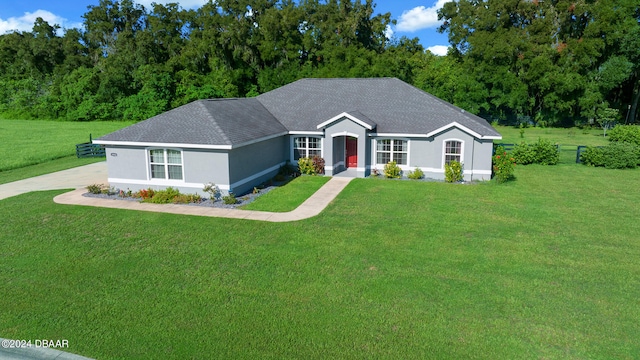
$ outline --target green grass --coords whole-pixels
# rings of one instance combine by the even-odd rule
[[[75,144],[88,142],[90,133],[95,138],[133,124],[129,122],[65,122],[30,120],[0,120],[0,133],[2,137],[0,144],[0,172],[43,163],[53,160],[68,157],[75,154]]]
[[[75,155],[48,161],[43,163],[0,172],[0,184],[3,184],[32,177],[50,173],[75,167],[102,161],[106,160],[103,158],[86,158],[78,159]]]
[[[0,337],[20,339],[68,339],[71,352],[99,359],[131,358],[152,359],[219,358],[391,358],[395,359],[634,358],[640,353],[640,306],[640,226],[638,209],[640,170],[620,171],[573,165],[516,167],[517,181],[505,184],[458,185],[407,181],[355,179],[321,215],[310,219],[289,223],[273,223],[58,205],[50,199],[60,191],[29,193],[0,201],[3,230],[0,234]]]
[[[503,139],[493,142],[504,143],[518,144],[522,142],[531,143],[537,142],[539,138],[551,141],[554,144],[560,144],[560,163],[565,164],[575,163],[577,147],[580,145],[593,146],[598,146],[607,145],[609,142],[607,138],[603,137],[603,131],[599,129],[557,128],[524,128],[524,137],[520,138],[520,129],[512,126],[496,126],[496,130],[502,134]]]
[[[244,210],[252,210],[278,212],[287,212],[295,209],[327,182],[331,178],[320,176],[300,176],[287,184],[271,191],[259,197],[254,201],[242,207]]]

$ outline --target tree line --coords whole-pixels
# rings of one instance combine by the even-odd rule
[[[550,126],[591,122],[605,109],[617,109],[619,121],[633,122],[637,120],[640,91],[640,6],[633,0],[564,1],[522,0],[460,0],[446,4],[439,14],[444,23],[439,30],[448,34],[451,48],[447,56],[436,56],[425,50],[417,38],[386,38],[387,27],[394,22],[389,14],[376,13],[373,0],[212,0],[196,10],[186,10],[175,4],[154,4],[150,10],[130,0],[100,0],[98,5],[88,7],[83,17],[84,29],[65,29],[61,36],[59,26],[37,18],[31,31],[17,31],[0,35],[0,116],[14,118],[40,118],[84,121],[114,119],[141,120],[197,99],[254,96],[302,78],[315,77],[396,77],[485,118],[506,122],[526,122]]]

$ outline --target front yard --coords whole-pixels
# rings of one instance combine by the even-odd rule
[[[319,217],[291,223],[270,223],[58,205],[50,199],[60,191],[32,193],[0,201],[3,230],[0,234],[0,337],[18,339],[69,339],[69,351],[95,358],[394,358],[635,358],[640,351],[640,305],[640,215],[639,170],[620,171],[574,165],[547,166],[516,166],[517,181],[505,184],[455,185],[443,183],[355,179]]]

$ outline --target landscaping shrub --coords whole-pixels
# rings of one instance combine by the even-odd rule
[[[101,194],[104,186],[103,184],[90,184],[92,185],[89,185],[85,188],[92,194]]]
[[[283,179],[288,176],[292,176],[296,174],[296,168],[287,160],[286,164],[280,167],[278,173]]]
[[[533,145],[536,157],[535,163],[546,165],[554,165],[558,164],[560,157],[558,149],[551,141],[539,138],[537,142]]]
[[[298,166],[301,173],[302,174],[311,175],[315,175],[316,173],[313,160],[311,158],[305,157],[304,158],[300,158],[298,161]]]
[[[407,176],[409,179],[416,180],[422,179],[424,177],[424,173],[423,172],[420,168],[417,168],[413,171],[409,171],[409,172]]]
[[[533,144],[527,144],[523,142],[519,144],[516,144],[511,154],[517,164],[525,165],[530,164],[554,165],[559,162],[560,156],[557,147],[548,140],[542,139],[539,138],[537,142]]]
[[[322,158],[318,156],[314,156],[312,160],[315,173],[316,174],[324,174],[325,164],[325,160]]]
[[[631,143],[621,142],[615,142],[608,145],[603,148],[603,154],[604,166],[607,168],[613,169],[636,168],[640,162],[639,155],[639,147]]]
[[[536,159],[536,155],[532,146],[524,142],[519,143],[521,144],[516,144],[511,152],[511,156],[516,160],[514,161],[518,164],[525,165],[535,163]]]
[[[593,147],[589,146],[581,153],[580,157],[581,161],[584,165],[597,167],[605,165],[604,160],[604,152],[603,148],[599,147]]]
[[[155,191],[153,195],[149,198],[143,200],[143,202],[147,202],[159,204],[167,204],[172,203],[177,196],[181,195],[179,190],[170,187],[165,188],[167,189]]]
[[[449,163],[445,165],[445,181],[450,183],[459,182],[463,180],[463,165],[459,162],[454,160]]]
[[[209,198],[210,200],[215,202],[216,198],[219,196],[220,192],[218,187],[214,183],[208,182],[210,183],[204,184],[204,186],[203,191],[209,194]]]
[[[402,171],[395,161],[391,161],[384,166],[383,172],[386,178],[400,178],[402,175]]]
[[[237,200],[234,194],[233,193],[229,193],[229,195],[223,196],[222,199],[224,203],[225,204],[229,205],[236,204],[237,202]]]
[[[200,196],[196,194],[180,194],[174,197],[172,202],[176,204],[200,203],[202,200],[201,196]]]
[[[134,193],[134,197],[139,198],[140,198],[144,201],[149,199],[153,197],[156,191],[150,188],[148,189],[143,189],[139,190],[135,195]]]
[[[640,126],[634,125],[618,125],[609,131],[609,141],[614,142],[625,142],[634,144],[640,147]]]
[[[605,167],[611,169],[615,169],[636,168],[640,163],[640,146],[638,146],[628,142],[615,142],[603,147],[587,147],[581,155],[581,159],[582,163],[588,166]]]
[[[515,159],[506,152],[502,146],[497,146],[495,154],[492,159],[493,167],[493,178],[499,183],[503,183],[514,179],[513,170],[514,172]]]

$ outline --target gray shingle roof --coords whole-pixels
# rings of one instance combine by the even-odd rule
[[[458,123],[476,132],[482,136],[500,136],[484,119],[467,112],[398,79],[392,78],[369,78],[367,79],[303,79],[258,96],[258,100],[290,131],[313,130],[319,124],[343,112],[353,114],[357,111],[365,115],[372,123],[377,124],[377,133],[425,134],[454,122]]]
[[[164,143],[214,145],[235,145],[269,136],[287,132],[283,125],[268,112],[257,99],[253,98],[245,99],[226,99],[198,100],[158,115],[149,119],[104,136],[99,139],[106,141],[118,141]]]
[[[291,131],[319,131],[316,126],[345,112],[372,126],[377,133],[426,134],[455,122],[483,136],[501,136],[484,119],[467,112],[395,78],[372,78],[366,79],[302,79],[254,98],[244,99],[220,99],[195,101],[102,137],[100,141],[164,143],[210,145],[237,145],[254,140]]]

